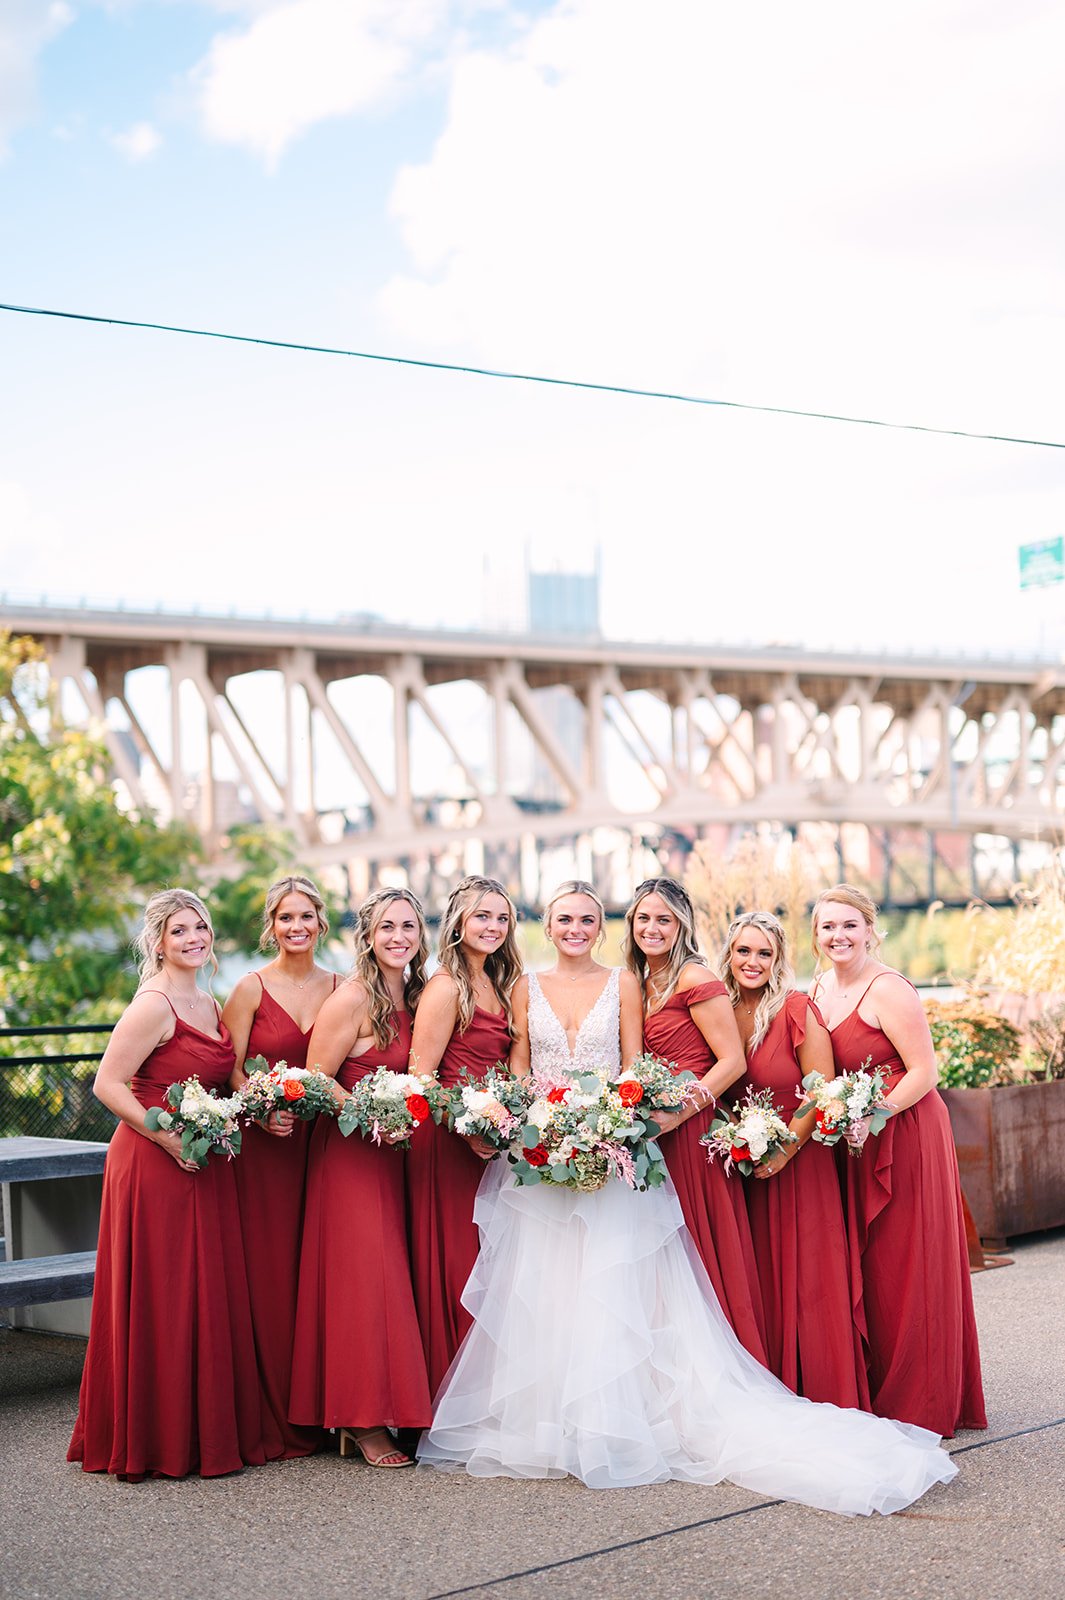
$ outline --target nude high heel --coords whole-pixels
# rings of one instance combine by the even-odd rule
[[[345,1458],[359,1454],[367,1464],[375,1468],[390,1469],[398,1469],[415,1466],[414,1460],[395,1446],[378,1454],[371,1453],[367,1448],[365,1440],[379,1433],[390,1437],[386,1428],[374,1428],[355,1431],[342,1427],[340,1431],[340,1457]]]

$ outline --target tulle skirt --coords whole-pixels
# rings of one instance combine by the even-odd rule
[[[462,1299],[475,1319],[437,1396],[434,1424],[419,1448],[419,1461],[439,1469],[524,1478],[575,1476],[591,1488],[618,1488],[677,1479],[711,1485],[726,1479],[756,1492],[846,1514],[898,1511],[958,1472],[935,1435],[921,1428],[798,1398],[747,1353],[731,1331],[685,1228],[672,1184],[647,1193],[632,1192],[616,1180],[590,1196],[544,1185],[518,1187],[509,1169],[497,1161],[485,1173],[474,1209],[482,1248]]]

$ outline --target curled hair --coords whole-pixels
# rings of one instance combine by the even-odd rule
[[[500,947],[485,959],[484,970],[503,1009],[509,1029],[512,1029],[512,992],[523,970],[516,939],[516,911],[510,897],[499,880],[471,874],[461,880],[450,893],[441,922],[439,941],[439,966],[455,981],[458,992],[458,1029],[461,1034],[469,1028],[476,1005],[471,974],[462,943],[464,925],[468,917],[488,894],[497,894],[505,900],[510,913],[510,921],[506,937]]]
[[[548,937],[552,911],[559,900],[570,895],[581,895],[591,900],[598,909],[600,921],[600,932],[597,939],[601,940],[605,931],[606,915],[604,903],[593,885],[584,880],[571,879],[559,885],[544,906],[541,922],[544,932]]]
[[[425,970],[429,952],[428,932],[423,910],[418,898],[409,890],[395,887],[378,889],[362,904],[356,916],[354,935],[354,968],[346,982],[361,982],[367,993],[369,1019],[376,1047],[383,1051],[400,1036],[394,1017],[395,1005],[373,947],[378,926],[389,907],[404,901],[413,909],[418,926],[418,946],[407,967],[403,991],[406,1008],[412,1017],[426,982]]]
[[[736,941],[744,928],[755,928],[772,939],[775,947],[774,958],[769,977],[754,1013],[754,1028],[747,1047],[747,1054],[751,1055],[764,1040],[772,1022],[784,1005],[788,993],[795,985],[795,975],[788,959],[785,929],[777,917],[771,913],[754,911],[741,914],[731,923],[717,961],[718,975],[726,988],[734,1008],[744,999],[743,993],[731,969],[732,956]]]
[[[870,896],[858,887],[845,883],[840,883],[818,895],[813,905],[811,917],[811,934],[813,949],[820,964],[821,952],[817,932],[818,917],[821,906],[827,902],[841,903],[860,913],[866,924],[868,938],[867,949],[874,957],[878,956],[882,936],[876,926],[878,908]]]
[[[644,1004],[646,1010],[659,1010],[675,993],[680,976],[685,966],[692,963],[709,966],[699,947],[693,904],[687,892],[677,880],[667,877],[647,879],[637,886],[632,902],[626,912],[623,951],[627,964],[639,979],[646,998],[650,998],[648,991],[649,970],[646,956],[635,941],[634,919],[641,900],[650,894],[657,894],[663,899],[678,921],[679,929],[666,966],[664,987],[654,997],[654,1006]]]
[[[218,963],[213,950],[214,930],[210,915],[203,901],[193,892],[180,888],[171,888],[159,892],[150,898],[144,910],[142,926],[133,943],[133,949],[139,958],[138,977],[140,986],[159,974],[162,962],[162,943],[168,920],[177,912],[184,910],[192,911],[206,922],[211,934],[212,946],[209,958],[212,975],[218,971]]]
[[[259,940],[259,948],[264,951],[278,948],[273,926],[280,903],[289,893],[300,893],[310,900],[316,911],[319,925],[319,939],[328,933],[329,923],[322,894],[313,881],[303,875],[288,875],[274,882],[267,890],[264,907],[262,931]]]

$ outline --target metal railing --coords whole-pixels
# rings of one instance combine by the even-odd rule
[[[61,1048],[53,1052],[27,1053],[24,1048],[11,1055],[0,1053],[0,1137],[24,1136],[102,1140],[109,1140],[118,1120],[92,1095],[93,1070],[102,1057],[103,1047],[90,1051]],[[20,1028],[0,1027],[0,1041],[50,1039],[77,1044],[80,1036],[110,1036],[114,1023],[79,1023]]]

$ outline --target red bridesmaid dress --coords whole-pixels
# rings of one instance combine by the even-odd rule
[[[881,1135],[868,1141],[860,1158],[843,1155],[846,1215],[852,1272],[862,1287],[860,1327],[865,1341],[871,1408],[876,1414],[920,1425],[946,1437],[960,1429],[987,1427],[957,1162],[948,1112],[934,1089],[914,1105],[891,1117]],[[845,1073],[869,1064],[886,1072],[889,1093],[905,1076],[905,1068],[888,1036],[859,1017],[858,1009],[875,976],[848,1015],[831,1032],[837,1070]]]
[[[253,1333],[233,1163],[214,1155],[197,1173],[186,1172],[159,1147],[123,1122],[112,1136],[104,1175],[99,1243],[90,1332],[76,1422],[67,1457],[89,1471],[107,1471],[125,1479],[221,1475],[270,1458],[275,1448],[264,1442],[261,1389],[253,1355]],[[168,1086],[196,1074],[205,1087],[225,1094],[235,1060],[227,1029],[217,1041],[175,1015],[175,1033],[143,1062],[129,1085],[143,1107],[162,1106]]]
[[[789,1388],[811,1400],[869,1410],[869,1395],[863,1347],[853,1311],[861,1296],[853,1295],[836,1161],[832,1149],[809,1140],[774,1177],[743,1180],[765,1315],[767,1365]],[[787,1124],[794,1117],[803,1073],[797,1052],[805,1036],[810,1012],[820,1021],[816,1008],[805,993],[791,992],[773,1020],[764,1039],[748,1058],[748,1072],[730,1093],[740,1100],[749,1088],[772,1091],[776,1109]]]
[[[478,1253],[480,1239],[473,1221],[473,1205],[486,1163],[458,1136],[442,1126],[427,1122],[415,1133],[407,1163],[411,1266],[431,1392],[434,1397],[473,1319],[460,1301]],[[505,1013],[492,1014],[477,1006],[466,1032],[454,1031],[441,1060],[437,1076],[446,1087],[455,1085],[463,1071],[478,1078],[510,1055],[510,1033]]]
[[[726,1175],[719,1162],[710,1163],[699,1139],[715,1117],[710,1105],[661,1138],[661,1149],[679,1198],[687,1228],[709,1276],[722,1310],[740,1341],[759,1362],[768,1366],[760,1288],[742,1182]],[[701,1079],[717,1060],[690,1014],[690,1006],[727,994],[726,986],[717,980],[709,980],[672,995],[659,1009],[646,1015],[644,1025],[645,1048],[680,1070],[688,1069]]]
[[[252,1122],[244,1129],[241,1153],[235,1167],[256,1346],[269,1413],[263,1422],[280,1457],[289,1458],[311,1454],[321,1441],[318,1432],[299,1428],[289,1422],[289,1388],[308,1153],[312,1124],[297,1119],[290,1137],[276,1137]],[[292,1017],[270,993],[257,973],[262,991],[248,1040],[247,1057],[263,1056],[272,1068],[279,1060],[294,1068],[305,1068],[310,1031],[302,1032]]]
[[[376,1145],[356,1132],[345,1138],[333,1119],[318,1118],[311,1138],[290,1392],[290,1415],[297,1424],[329,1427],[422,1429],[431,1421],[430,1394],[412,1288],[408,1252],[403,1153],[386,1145]],[[406,1072],[412,1031],[408,1012],[392,1013],[399,1035],[383,1052],[374,1047],[342,1063],[336,1080],[346,1090],[379,1066]]]

